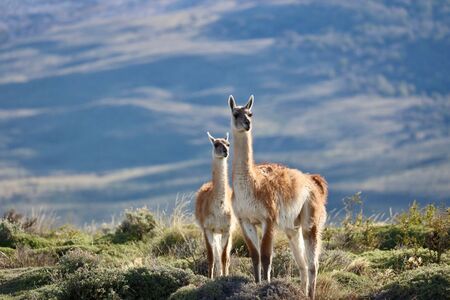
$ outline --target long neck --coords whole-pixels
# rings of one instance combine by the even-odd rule
[[[217,195],[225,195],[226,192],[228,187],[228,176],[227,159],[225,158],[218,158],[214,157],[213,159],[212,168],[212,181],[214,189],[214,193]]]
[[[233,165],[233,176],[252,176],[254,163],[253,156],[253,151],[252,138],[251,131],[245,132],[235,132],[234,130],[233,135],[234,148]]]

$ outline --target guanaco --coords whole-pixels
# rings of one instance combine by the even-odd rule
[[[315,294],[316,280],[319,264],[318,260],[321,247],[321,234],[326,218],[327,183],[324,178],[317,174],[305,174],[298,170],[285,167],[279,164],[255,164],[253,157],[252,132],[252,108],[254,101],[253,94],[245,106],[237,106],[233,96],[228,97],[229,106],[231,110],[231,125],[232,129],[234,153],[232,165],[233,208],[241,228],[253,263],[254,275],[257,282],[261,282],[261,263],[263,271],[263,279],[270,282],[274,229],[278,228],[285,232],[289,240],[290,247],[301,274],[302,289],[310,298],[314,298]],[[262,235],[261,244],[258,237],[257,226],[262,226]]]
[[[232,233],[234,226],[234,219],[231,202],[231,197],[232,193],[229,185],[228,174],[228,166],[227,159],[229,155],[229,148],[228,132],[226,138],[215,138],[207,132],[210,141],[213,147],[212,154],[212,181],[204,184],[198,191],[196,199],[196,206],[195,213],[198,223],[203,231],[206,245],[208,264],[208,274],[210,278],[229,274],[230,254],[232,240]]]

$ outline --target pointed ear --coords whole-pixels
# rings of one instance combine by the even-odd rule
[[[236,106],[236,104],[233,96],[231,95],[230,95],[228,100],[228,104],[229,104],[231,110],[233,110]]]
[[[227,131],[225,140],[228,141],[229,141],[229,131],[228,133]]]
[[[211,143],[214,145],[215,139],[208,131],[207,133],[208,137]]]
[[[245,104],[245,108],[249,109],[247,110],[251,110],[251,109],[253,105],[254,99],[254,95],[251,95],[249,98],[249,99],[246,105]]]

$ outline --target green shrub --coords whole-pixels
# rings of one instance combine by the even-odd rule
[[[13,248],[15,246],[14,237],[15,233],[19,231],[20,227],[15,224],[8,221],[8,220],[4,219],[0,220],[0,246],[5,247],[9,247]]]
[[[288,276],[290,277],[299,275],[298,269],[296,264],[291,253],[290,249],[283,248],[277,250],[279,251],[274,251],[274,254],[272,262],[272,271],[273,277],[284,277]]]
[[[93,241],[92,236],[70,225],[64,225],[57,229],[50,232],[46,237],[51,239],[55,241],[55,245],[60,246],[84,245],[91,245]]]
[[[189,230],[185,230],[178,228],[168,228],[163,231],[161,235],[155,242],[153,249],[153,253],[159,256],[164,255],[169,255],[174,256],[178,258],[195,258],[196,259],[198,255],[204,256],[206,252],[203,246],[204,241],[202,237],[200,237],[197,231]]]
[[[126,210],[125,212],[124,219],[117,229],[115,235],[114,242],[125,242],[133,240],[142,240],[146,237],[152,237],[157,224],[152,213],[145,207],[134,210]]]
[[[28,233],[24,232],[22,228],[17,224],[12,223],[5,219],[1,219],[0,222],[0,247],[6,247],[15,248],[21,246],[26,246],[30,248],[43,248],[52,245],[50,241],[42,237]]]
[[[183,299],[212,299],[210,300],[219,299],[225,299],[234,295],[240,292],[246,284],[252,282],[249,278],[237,276],[233,276],[229,277],[220,277],[208,282],[197,289],[193,290],[192,293],[187,293],[186,298],[180,298]]]
[[[154,246],[154,253],[157,255],[168,255],[175,252],[180,248],[184,248],[184,244],[186,243],[186,239],[180,230],[166,229],[162,234],[157,241]]]
[[[383,287],[381,291],[374,295],[374,298],[379,299],[448,299],[450,294],[450,266],[435,265],[431,265],[426,267],[422,267],[417,269],[408,271],[401,273],[397,279]]]
[[[48,247],[53,245],[53,243],[47,239],[39,236],[23,232],[18,232],[14,237],[14,247],[23,246],[27,246],[34,249],[43,248]]]
[[[434,262],[434,258],[431,254],[429,250],[423,249],[404,249],[400,250],[389,250],[387,251],[375,250],[363,253],[362,256],[369,261],[371,266],[380,269],[392,269],[398,271],[402,271],[408,268],[408,260],[412,257],[421,258],[421,264],[425,265],[430,264]]]
[[[431,228],[431,231],[426,238],[425,243],[425,247],[431,250],[435,251],[436,255],[435,260],[436,263],[440,263],[441,261],[442,254],[446,252],[450,247],[450,209],[443,210],[445,209],[437,210],[434,206],[430,205],[426,207],[426,211],[425,213],[428,226]]]
[[[29,232],[33,232],[35,231],[38,220],[36,217],[25,217],[21,214],[17,212],[13,209],[11,209],[4,214],[3,219],[18,226],[25,231]]]
[[[87,269],[91,269],[99,266],[100,260],[98,256],[86,251],[79,249],[75,249],[68,252],[63,256],[59,260],[58,264],[61,272],[64,274],[74,273],[76,271],[81,268]]]
[[[230,264],[230,273],[235,275],[242,276],[253,276],[253,265],[250,257],[240,257],[233,254],[231,255]]]
[[[432,204],[429,205],[421,209],[415,200],[407,212],[400,214],[397,219],[398,226],[401,228],[403,235],[402,245],[416,248],[420,247],[427,248],[435,252],[435,262],[439,263],[441,259],[442,254],[449,249],[450,245],[449,237],[450,235],[450,208],[439,208]],[[422,232],[419,236],[412,234],[412,231],[417,230],[417,228],[422,228]]]
[[[233,254],[235,254],[242,257],[248,257],[249,255],[249,253],[243,236],[240,230],[239,229],[233,236],[233,240],[231,252]]]
[[[128,287],[126,294],[126,298],[137,299],[166,299],[173,293],[181,287],[187,285],[192,281],[194,276],[193,273],[180,269],[165,267],[150,268],[152,269],[142,268],[131,269],[126,273],[124,277],[127,283]]]
[[[185,270],[168,267],[163,267],[145,268],[143,267],[126,270],[116,268],[96,267],[86,263],[85,255],[81,260],[79,254],[67,264],[67,269],[73,271],[65,276],[60,284],[60,288],[62,292],[60,299],[166,299],[181,287],[196,281],[194,273]],[[84,266],[80,266],[74,262],[81,261]]]
[[[304,297],[299,284],[293,283],[287,280],[276,279],[269,283],[256,284],[247,277],[232,276],[230,277],[222,277],[214,279],[197,288],[193,285],[182,288],[172,295],[170,299],[185,300],[202,299],[206,300],[223,299],[235,300],[254,299],[267,299],[271,300],[280,299],[308,299]]]
[[[61,292],[60,299],[75,300],[117,299],[121,299],[120,294],[126,294],[128,288],[123,271],[117,269],[107,268],[79,268],[73,273],[68,275],[65,279],[59,286]]]
[[[194,259],[190,258],[176,258],[169,256],[162,256],[158,257],[158,261],[162,263],[161,264],[176,268],[183,269],[189,269],[194,273],[199,275],[208,276],[208,262],[206,256],[199,256]]]
[[[99,250],[98,248],[94,246],[84,245],[67,245],[63,246],[52,246],[44,248],[37,249],[33,250],[38,253],[47,253],[53,255],[54,255],[59,258],[59,257],[63,256],[69,252],[75,250],[82,250],[87,252],[94,253],[98,252]]]
[[[191,284],[188,285],[180,288],[168,298],[170,299],[168,300],[197,300],[196,291],[197,287],[195,285]]]
[[[390,250],[395,248],[399,245],[401,244],[404,239],[404,233],[400,227],[399,226],[391,225],[387,225],[385,226],[380,226],[377,228],[377,232],[376,234],[378,243],[377,248],[383,250]]]
[[[269,283],[258,284],[250,283],[246,284],[240,292],[233,296],[228,299],[234,299],[236,300],[241,299],[264,299],[268,300],[297,299],[308,299],[304,294],[300,287],[300,284],[293,283],[287,280],[276,279]]]

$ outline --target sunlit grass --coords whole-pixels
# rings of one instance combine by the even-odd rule
[[[175,207],[171,215],[164,211],[153,212],[145,208],[126,210],[120,220],[113,219],[109,224],[89,224],[80,229],[70,225],[55,227],[55,215],[41,213],[28,216],[20,216],[11,213],[0,221],[0,298],[21,299],[63,299],[73,297],[80,299],[131,299],[159,297],[166,299],[171,292],[174,299],[196,299],[207,293],[218,293],[220,299],[229,293],[237,297],[247,297],[257,292],[262,297],[269,292],[277,293],[279,299],[290,299],[293,293],[299,294],[299,272],[290,252],[286,237],[280,231],[276,234],[274,242],[273,276],[278,279],[271,285],[255,285],[252,281],[252,266],[240,229],[234,233],[230,274],[233,278],[224,281],[220,279],[211,282],[206,278],[207,266],[203,237],[192,213],[188,208],[192,203],[194,195],[182,195],[177,198]],[[323,236],[324,240],[317,287],[317,299],[365,299],[382,295],[388,299],[395,296],[423,298],[431,285],[434,296],[439,297],[450,281],[446,273],[450,258],[448,241],[449,223],[448,209],[430,205],[422,208],[415,203],[406,212],[396,215],[375,215],[367,217],[357,208],[352,210],[348,207],[329,213],[329,219]],[[413,281],[417,285],[407,285],[408,280]],[[130,286],[140,287],[130,292]],[[351,198],[357,203],[359,198]]]

